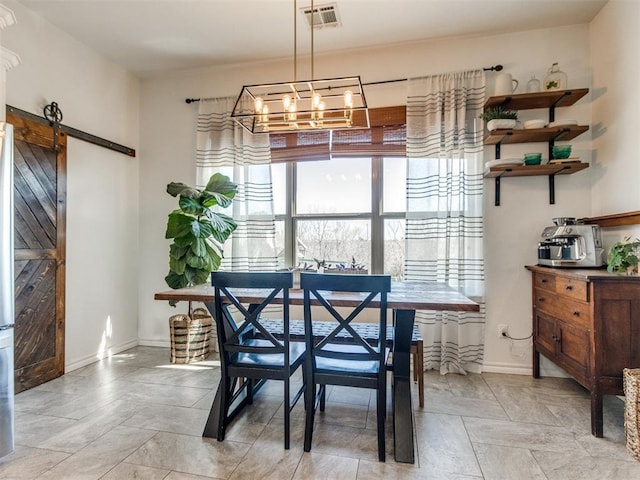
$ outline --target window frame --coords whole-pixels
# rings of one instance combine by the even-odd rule
[[[284,223],[284,247],[285,251],[284,260],[287,267],[296,266],[296,257],[295,240],[297,236],[297,223],[301,220],[341,220],[358,219],[370,221],[371,229],[371,246],[369,272],[375,274],[381,274],[384,270],[385,220],[405,220],[405,212],[400,211],[392,212],[385,212],[383,202],[383,187],[384,183],[383,172],[383,156],[362,156],[371,160],[371,212],[359,213],[343,213],[321,214],[310,213],[298,214],[296,206],[297,180],[297,162],[287,162],[285,169],[285,183],[286,187],[285,198],[285,213],[275,215],[275,221]]]
[[[370,128],[331,132],[323,131],[316,134],[315,140],[313,131],[300,138],[295,134],[276,135],[271,137],[272,163],[285,163],[285,213],[275,215],[276,222],[284,222],[284,266],[291,267],[296,265],[296,254],[295,241],[297,234],[297,222],[301,220],[337,220],[362,219],[371,221],[371,244],[369,272],[375,274],[384,273],[384,261],[385,221],[391,219],[405,219],[406,212],[385,212],[383,202],[383,162],[385,157],[395,157],[406,158],[406,106],[399,106],[369,109]],[[348,157],[369,158],[371,162],[371,213],[298,214],[296,202],[297,184],[297,166],[299,162],[328,159],[334,157],[348,161]],[[354,139],[353,143],[349,142],[350,137]]]

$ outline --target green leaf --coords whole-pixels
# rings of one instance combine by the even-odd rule
[[[197,285],[207,283],[211,282],[210,281],[210,277],[211,271],[207,269],[202,269],[204,270],[196,270],[194,271],[195,273],[193,285]]]
[[[174,243],[179,247],[184,247],[188,249],[189,249],[193,240],[193,237],[190,232],[189,233],[181,237],[177,237],[174,239]]]
[[[222,194],[216,193],[206,193],[203,200],[203,205],[207,207],[211,207],[217,205],[223,208],[227,207],[232,203],[232,198]]]
[[[177,258],[170,257],[169,265],[170,271],[180,275],[184,274],[186,265],[187,264],[186,257]]]
[[[173,197],[180,196],[195,198],[199,197],[201,193],[198,189],[189,186],[183,183],[172,182],[167,185],[166,191]]]
[[[207,238],[211,236],[214,232],[213,226],[211,224],[208,220],[205,219],[200,221],[200,235],[198,235],[202,238]]]
[[[213,230],[212,234],[216,240],[222,243],[226,240],[231,233],[236,230],[237,226],[236,222],[230,217],[224,214],[211,211],[207,212],[207,218],[211,223]],[[216,236],[216,231],[220,235]]]
[[[169,272],[169,274],[164,278],[168,286],[173,289],[185,288],[188,284],[187,278],[183,275],[176,274],[175,272]]]
[[[190,286],[191,285],[197,285],[207,283],[210,275],[210,271],[203,269],[195,269],[191,267],[187,266],[185,272],[185,276]]]
[[[230,181],[229,177],[226,176],[219,173],[216,173],[210,178],[208,183],[204,190],[211,193],[217,193],[225,196],[231,199],[236,195],[238,188],[236,184]]]
[[[179,201],[179,205],[183,212],[196,216],[202,215],[204,211],[204,207],[200,202],[200,198],[195,198],[180,196]]]
[[[191,222],[191,234],[195,237],[200,237],[200,222],[196,219]]]
[[[189,251],[185,257],[186,259],[186,264],[196,269],[208,269],[209,262],[208,261],[207,255],[197,256],[190,252]]]
[[[167,227],[165,237],[166,239],[173,238],[181,237],[183,236],[191,231],[191,224],[193,221],[193,217],[191,216],[180,213],[172,212],[168,217]]]
[[[189,246],[181,246],[177,245],[175,241],[170,245],[170,258],[173,258],[178,259],[184,256],[189,249]]]
[[[191,244],[191,251],[194,255],[198,256],[202,256],[206,254],[206,242],[204,239],[200,238],[193,238]]]
[[[207,253],[208,255],[209,263],[206,268],[210,271],[217,271],[220,266],[221,261],[222,257],[214,248],[207,243],[206,246]]]

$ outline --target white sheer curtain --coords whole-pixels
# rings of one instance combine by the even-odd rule
[[[419,326],[424,340],[424,369],[439,369],[441,374],[452,373],[481,372],[484,348],[484,271],[483,248],[483,153],[482,124],[478,118],[483,106],[485,93],[485,76],[482,70],[410,79],[408,87],[407,112],[407,203],[405,277],[407,281],[434,281],[446,283],[481,304],[481,312],[450,312],[420,311],[416,313],[416,322]]]
[[[275,271],[277,266],[277,255],[275,241],[275,223],[271,174],[271,155],[268,135],[252,135],[232,120],[230,116],[235,102],[234,96],[224,98],[206,99],[200,100],[197,125],[197,175],[196,182],[199,188],[204,187],[211,175],[218,172],[226,175],[238,185],[238,193],[233,202],[230,211],[225,211],[237,222],[238,227],[224,246],[224,256],[220,269],[230,271]]]

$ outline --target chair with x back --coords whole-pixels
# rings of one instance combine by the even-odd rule
[[[389,353],[386,343],[387,294],[391,288],[390,275],[364,275],[306,274],[302,273],[301,278],[301,287],[304,292],[304,306],[305,338],[307,350],[307,375],[306,416],[304,450],[311,451],[312,438],[316,407],[323,411],[325,407],[326,385],[348,386],[372,389],[377,390],[377,418],[378,454],[380,462],[385,460],[386,377],[386,360]],[[374,345],[368,342],[349,324],[361,315],[364,309],[373,310],[374,306],[377,310],[377,318],[378,338]],[[314,331],[312,313],[315,308],[323,308],[336,320],[335,327],[320,338]],[[328,291],[335,292],[344,292],[343,303],[352,303],[356,305],[348,315],[342,316],[326,298]],[[345,343],[345,335],[349,341]]]
[[[254,394],[267,380],[274,379],[284,381],[284,448],[288,450],[290,442],[290,412],[305,389],[304,377],[301,388],[291,395],[291,376],[305,361],[305,346],[303,342],[291,342],[289,336],[289,290],[292,286],[292,274],[288,272],[279,273],[233,272],[213,272],[212,276],[215,298],[215,317],[221,361],[221,384],[219,388],[222,395],[218,424],[217,440],[224,441],[226,427],[244,405],[252,403]],[[279,341],[261,325],[260,313],[277,298],[283,304],[284,334]],[[256,303],[242,302],[242,297],[253,298]],[[229,307],[237,309],[236,320]]]

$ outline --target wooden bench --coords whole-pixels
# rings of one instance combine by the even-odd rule
[[[424,385],[423,362],[423,341],[418,326],[414,325],[412,334],[411,349],[413,361],[413,371],[414,381],[418,383],[419,407],[424,407]],[[363,339],[372,343],[376,342],[378,337],[378,327],[375,323],[355,322],[349,323],[353,328]],[[262,325],[277,338],[284,334],[283,320],[279,319],[270,319],[262,317],[261,320]],[[297,340],[303,340],[305,335],[304,320],[290,320],[290,338]],[[324,336],[328,334],[335,328],[336,322],[328,321],[314,321],[313,326],[314,332],[317,332],[318,336]],[[388,326],[386,334],[388,346],[392,346],[394,333],[393,326]],[[348,335],[343,331],[336,336],[337,340],[343,339],[348,342]]]

